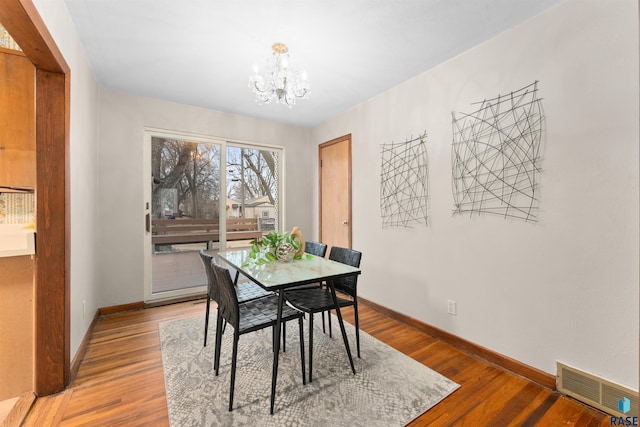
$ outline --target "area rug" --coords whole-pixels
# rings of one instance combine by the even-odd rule
[[[171,426],[384,426],[404,426],[452,393],[459,385],[367,334],[361,330],[361,358],[357,358],[355,352],[355,332],[353,326],[345,322],[353,353],[356,375],[352,373],[337,324],[337,318],[333,319],[334,334],[332,339],[320,329],[314,329],[313,382],[302,385],[297,322],[288,322],[286,338],[286,352],[280,354],[277,389],[274,415],[269,415],[272,366],[271,328],[239,337],[238,358],[233,412],[228,411],[231,360],[233,334],[230,326],[223,334],[220,373],[216,378],[213,368],[215,332],[215,321],[210,322],[207,348],[203,347],[204,315],[160,323],[159,328],[169,416]],[[305,355],[308,364],[308,332],[305,320]],[[211,315],[215,319],[215,308]]]

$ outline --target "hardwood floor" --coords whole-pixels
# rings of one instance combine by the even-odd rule
[[[104,316],[97,323],[75,380],[64,392],[38,399],[23,425],[28,426],[168,426],[168,419],[158,331],[158,322],[202,314],[206,306],[196,301]],[[597,426],[609,426],[609,416],[463,352],[441,341],[380,314],[369,306],[360,304],[361,329],[462,385],[458,390],[410,424],[410,426]],[[352,322],[352,309],[344,309],[345,319]]]

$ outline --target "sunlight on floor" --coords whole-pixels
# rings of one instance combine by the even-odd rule
[[[15,398],[8,399],[3,401],[0,401],[0,425],[3,425],[2,424],[17,401],[18,401],[19,397],[15,397]]]

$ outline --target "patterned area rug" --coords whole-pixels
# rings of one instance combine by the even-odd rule
[[[213,369],[215,330],[215,309],[212,310],[207,347],[203,347],[204,315],[161,323],[159,327],[169,415],[171,426],[341,426],[403,426],[423,413],[457,389],[459,385],[361,331],[361,359],[355,356],[355,328],[344,322],[353,352],[356,375],[352,374],[338,327],[337,318],[333,317],[334,338],[322,333],[320,319],[318,315],[314,337],[313,382],[303,386],[301,375],[297,322],[288,322],[286,339],[287,351],[280,355],[275,411],[274,415],[269,415],[272,365],[271,328],[239,337],[238,358],[233,412],[228,411],[232,338],[232,330],[229,326],[223,337],[221,363],[219,376],[215,376]],[[305,321],[305,354],[308,364],[308,321]]]

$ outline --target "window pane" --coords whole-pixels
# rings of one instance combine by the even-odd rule
[[[227,218],[255,218],[259,231],[266,232],[279,229],[279,151],[273,150],[264,150],[252,148],[227,146]],[[229,230],[227,238],[229,244],[234,240],[233,230]]]

